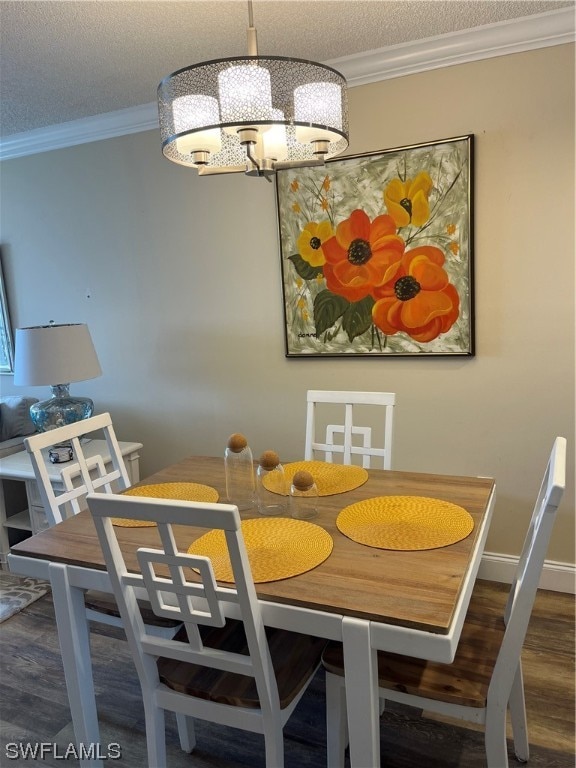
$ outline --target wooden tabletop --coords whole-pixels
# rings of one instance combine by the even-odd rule
[[[378,470],[368,470],[369,480],[354,491],[318,498],[319,515],[313,522],[325,528],[333,538],[334,548],[328,559],[312,570],[292,578],[256,585],[257,594],[262,599],[444,634],[449,631],[452,615],[479,531],[479,525],[487,512],[494,485],[493,479]],[[386,495],[412,495],[441,499],[461,506],[471,514],[475,524],[472,534],[456,544],[432,550],[410,551],[383,550],[359,544],[344,536],[336,527],[336,516],[345,506],[361,500]],[[103,557],[90,514],[85,511],[12,547],[13,554],[105,570]],[[226,501],[223,458],[189,457],[143,480],[139,485],[170,482],[192,482],[210,485],[218,490],[221,501]],[[116,528],[128,567],[136,569],[135,551],[137,547],[158,545],[156,528]],[[175,535],[184,548],[202,532],[182,526]],[[257,517],[254,510],[241,514],[243,518]]]

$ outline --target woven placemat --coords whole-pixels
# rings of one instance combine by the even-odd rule
[[[372,547],[395,550],[420,550],[438,548],[458,542],[470,534],[474,527],[474,522],[470,514],[463,508],[450,502],[432,498],[416,496],[383,496],[369,499],[350,505],[340,512],[336,521],[338,529],[347,537],[359,543]]]
[[[368,480],[368,473],[366,469],[353,465],[342,465],[319,461],[302,461],[289,463],[284,466],[287,489],[281,489],[275,483],[277,476],[272,474],[265,478],[264,485],[272,492],[282,495],[287,495],[294,475],[301,470],[308,471],[313,477],[316,483],[319,496],[327,496],[347,492],[363,485]]]
[[[254,582],[259,583],[280,580],[300,574],[312,569],[324,561],[331,553],[333,546],[332,537],[322,528],[315,524],[290,518],[274,518],[266,517],[242,521],[241,525]],[[196,540],[188,549],[189,554],[206,556],[211,559],[215,577],[218,581],[229,582],[234,581],[224,534],[222,530],[213,530]]]
[[[219,497],[218,491],[210,486],[196,483],[170,482],[172,483],[153,484],[131,488],[125,491],[123,495],[191,501],[214,503],[218,501]],[[112,524],[121,527],[152,527],[156,525],[154,522],[119,518],[112,518]]]

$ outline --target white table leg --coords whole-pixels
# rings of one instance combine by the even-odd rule
[[[139,460],[140,456],[137,452],[133,452],[123,457],[124,461],[131,483],[134,484],[138,482],[140,478],[139,471]]]
[[[6,518],[6,509],[4,493],[3,480],[4,479],[0,478],[0,567],[7,568],[7,556],[10,550],[8,532],[5,526]]]
[[[380,747],[377,660],[377,653],[370,645],[370,622],[361,619],[344,617],[342,625],[343,646],[351,768],[378,768],[380,764]]]
[[[99,759],[88,759],[92,755],[98,755],[99,730],[92,671],[89,636],[89,627],[86,615],[83,590],[69,584],[67,565],[60,563],[50,563],[49,570],[60,646],[76,744],[81,756],[80,765],[84,768],[102,768],[103,762]]]

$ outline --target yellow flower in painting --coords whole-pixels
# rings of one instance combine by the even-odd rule
[[[307,310],[305,309],[301,312],[303,321],[307,322],[309,318],[309,314]]]
[[[389,213],[398,227],[406,226],[410,223],[418,227],[422,226],[428,221],[430,214],[428,195],[433,186],[433,182],[427,172],[422,171],[413,179],[408,179],[404,182],[397,178],[392,180],[386,187],[383,194],[384,202]]]
[[[326,197],[322,196],[321,201],[321,206],[322,210],[327,211],[329,207],[329,205],[328,201]]]
[[[307,223],[297,240],[297,245],[299,253],[303,260],[314,267],[324,266],[325,258],[322,248],[322,244],[333,236],[333,229],[330,221],[325,220],[318,223],[314,222]]]
[[[328,175],[326,175],[323,181],[321,189],[326,192],[328,192],[331,184],[330,179]]]
[[[449,223],[446,227],[447,234],[451,236],[454,235],[454,234],[456,230],[456,226],[452,223],[450,225]]]
[[[299,277],[296,280],[296,286],[298,290],[302,288],[303,284],[303,280]]]
[[[305,299],[301,297],[301,298],[298,299],[297,304],[297,305],[300,310],[304,309],[306,307],[306,303]]]
[[[299,212],[300,214],[301,210],[300,206],[296,201],[294,204],[293,202],[292,208],[293,212],[298,214]]]
[[[295,193],[296,192],[298,191],[299,187],[299,183],[297,179],[295,179],[291,182],[290,187],[291,191]]]
[[[458,243],[454,241],[451,241],[448,247],[450,251],[455,255],[457,255],[460,249]]]

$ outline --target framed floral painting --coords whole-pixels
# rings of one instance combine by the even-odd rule
[[[286,356],[473,356],[474,350],[472,199],[473,179],[473,135],[459,137],[328,161],[324,166],[278,170],[276,184],[283,283]]]
[[[5,374],[11,374],[14,370],[13,362],[14,358],[13,341],[9,314],[4,284],[1,259],[0,254],[0,373]]]

